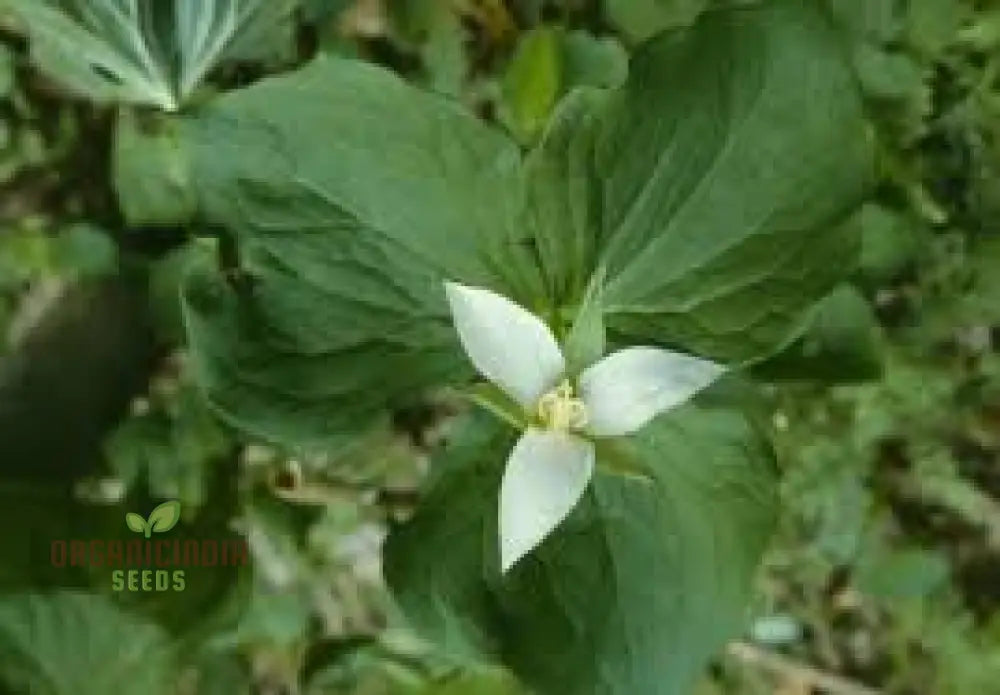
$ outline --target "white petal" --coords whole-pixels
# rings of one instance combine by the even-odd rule
[[[597,436],[618,436],[636,431],[660,413],[683,403],[717,379],[726,370],[720,365],[688,355],[651,347],[633,347],[614,353],[584,371],[580,378],[580,390],[587,409],[588,431]]]
[[[478,371],[526,408],[533,408],[541,396],[555,385],[565,370],[564,358],[557,342],[549,328],[537,317],[518,305],[491,291],[448,282],[445,286],[456,328],[465,351]]]
[[[501,564],[503,573],[543,541],[561,521],[566,518],[582,496],[594,471],[595,455],[593,444],[582,438],[559,432],[534,429],[528,429],[516,445],[507,463],[501,488],[499,520],[500,526]]]

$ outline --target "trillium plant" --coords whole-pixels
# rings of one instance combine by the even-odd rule
[[[504,297],[486,289],[447,282],[446,289],[454,323],[469,359],[481,375],[498,387],[521,408],[519,422],[524,430],[508,458],[500,492],[499,523],[501,566],[504,573],[540,543],[570,513],[583,494],[595,470],[595,439],[632,435],[658,415],[681,404],[712,383],[725,371],[720,364],[656,347],[630,347],[607,356],[575,375],[568,372],[566,359],[552,330],[538,317]]]
[[[304,66],[222,94],[173,92],[180,114],[159,113],[157,129],[135,128],[136,139],[155,138],[171,165],[118,166],[117,192],[132,219],[196,225],[214,235],[192,251],[182,293],[182,315],[192,371],[213,411],[247,436],[297,453],[320,453],[335,469],[358,457],[380,462],[393,413],[444,389],[467,389],[478,404],[457,416],[445,442],[427,452],[431,471],[412,516],[392,526],[382,555],[385,578],[409,626],[457,660],[500,661],[540,695],[687,695],[713,656],[743,628],[755,574],[776,522],[777,466],[766,428],[748,407],[759,367],[802,344],[816,308],[842,284],[857,260],[857,225],[843,224],[864,198],[872,157],[855,78],[822,0],[769,0],[716,8],[692,23],[633,46],[628,62],[588,82],[579,55],[559,73],[575,80],[532,127],[515,137],[460,104],[359,59],[323,54]],[[197,68],[229,56],[226,32],[187,62]],[[272,3],[241,0],[224,16],[236,19]],[[120,155],[127,159],[129,138],[118,135]],[[726,374],[726,384],[694,397]]]
[[[432,394],[466,388],[478,406],[462,410],[444,442],[419,453],[432,462],[413,514],[391,525],[382,556],[385,579],[408,625],[455,662],[500,662],[539,695],[689,695],[711,659],[744,628],[756,571],[775,526],[779,469],[765,418],[756,418],[753,383],[783,358],[806,363],[819,310],[846,285],[861,243],[851,217],[866,197],[873,159],[866,116],[832,5],[864,5],[817,0],[714,2],[694,20],[628,46],[574,30],[535,29],[514,54],[496,109],[474,109],[435,90],[459,95],[463,89],[415,69],[405,75],[344,54],[342,41],[301,41],[293,22],[315,15],[309,35],[331,31],[333,4],[287,0],[0,0],[0,13],[26,32],[37,67],[78,96],[116,107],[111,183],[130,234],[161,227],[198,237],[148,274],[157,305],[178,297],[161,289],[185,262],[179,311],[156,311],[183,327],[186,362],[211,410],[249,441],[328,462],[335,475],[374,470],[401,448],[393,413],[433,402]],[[217,88],[211,78],[223,64],[282,64],[309,44],[317,55],[245,86],[242,68]],[[438,68],[453,73],[450,39]],[[543,63],[537,74],[518,62]]]

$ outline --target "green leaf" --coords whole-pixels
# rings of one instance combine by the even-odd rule
[[[512,240],[518,150],[508,140],[450,102],[412,88],[384,70],[350,60],[323,57],[301,71],[224,97],[187,128],[203,210],[208,220],[237,232],[241,268],[232,277],[204,265],[193,272],[185,290],[185,315],[195,370],[210,402],[229,422],[261,438],[295,447],[337,447],[370,425],[391,402],[416,397],[424,388],[464,378],[471,373],[451,324],[443,289],[444,279],[493,288],[528,303],[538,296],[537,279]]]
[[[861,279],[875,289],[899,279],[902,274],[915,263],[925,240],[922,236],[922,229],[903,216],[885,207],[875,204],[868,204],[861,209],[856,217],[856,222],[861,228],[862,244],[858,271]]]
[[[288,237],[296,225],[342,227],[345,216],[354,220],[388,254],[407,253],[414,266],[452,274],[473,284],[495,283],[506,259],[514,225],[514,190],[520,154],[514,144],[452,101],[414,88],[384,69],[353,60],[323,56],[293,74],[269,80],[219,99],[189,124],[201,200],[210,221],[227,226],[245,235],[249,241]]]
[[[863,382],[878,379],[882,373],[882,351],[881,332],[875,313],[864,296],[851,285],[845,284],[839,287],[818,305],[813,318],[802,336],[782,352],[755,366],[752,371],[755,378],[777,382],[788,381],[816,381],[828,384],[843,384]]]
[[[275,34],[291,43],[293,32],[289,20],[298,0],[174,0],[176,40],[179,49],[178,90],[181,100],[187,98],[205,78],[208,72],[229,56],[237,55],[241,57],[267,55],[267,51],[275,46]]]
[[[625,343],[656,341],[733,364],[761,359],[788,341],[800,326],[806,310],[848,273],[858,249],[853,227],[836,224],[860,202],[871,174],[871,150],[860,102],[838,38],[817,10],[797,1],[778,0],[761,7],[707,13],[691,31],[664,34],[641,47],[633,57],[628,82],[606,111],[594,158],[602,183],[602,239],[609,278],[605,300],[609,333]]]
[[[783,0],[766,7],[711,13],[691,31],[662,36],[639,50],[626,85],[616,92],[578,91],[563,103],[519,178],[519,155],[513,144],[456,106],[408,86],[379,68],[327,57],[295,73],[225,97],[186,124],[202,211],[209,222],[228,228],[239,246],[225,273],[202,266],[186,285],[186,319],[196,371],[210,401],[230,422],[257,436],[293,446],[337,446],[396,401],[469,374],[445,310],[440,284],[444,278],[498,290],[544,317],[561,316],[579,306],[594,268],[608,266],[602,310],[610,344],[663,344],[729,363],[753,362],[773,353],[797,334],[810,308],[846,273],[858,246],[851,227],[836,224],[863,195],[870,157],[859,101],[838,42],[819,13]],[[332,135],[317,145],[316,132]]]
[[[598,269],[593,276],[574,319],[564,345],[564,352],[570,374],[577,374],[595,363],[605,354],[606,338],[603,314],[603,296],[604,274],[603,269]]]
[[[589,269],[595,268],[600,227],[599,190],[597,184],[600,175],[593,167],[594,138],[607,97],[606,93],[590,88],[582,88],[572,92],[559,104],[539,144],[528,156],[524,164],[522,213],[525,227],[532,231],[548,294],[561,306],[570,306],[581,301],[588,281]]]
[[[25,26],[30,39],[32,59],[42,71],[73,92],[99,102],[152,106],[165,111],[175,111],[187,100],[211,70],[229,57],[257,57],[272,52],[276,43],[290,45],[292,36],[289,20],[298,0],[174,0],[170,3],[148,0],[4,0]]]
[[[147,521],[148,529],[153,532],[167,532],[177,524],[180,519],[181,507],[180,502],[172,500],[158,505],[150,514]]]
[[[119,113],[116,125],[113,154],[113,184],[125,220],[131,225],[183,225],[192,219],[198,202],[193,188],[187,154],[176,132],[176,124],[166,118],[153,115],[140,116],[131,110],[122,109]]]
[[[122,695],[166,695],[175,691],[173,680],[176,674],[174,656],[165,634],[154,625],[141,621],[122,611],[111,600],[99,596],[67,591],[48,594],[10,594],[0,598],[0,684],[14,692],[29,692],[33,695],[105,695],[112,692]]]
[[[612,37],[596,37],[586,31],[570,31],[563,34],[562,46],[564,62],[564,89],[569,90],[575,87],[589,86],[603,88],[619,87],[625,80],[628,72],[628,55],[621,43]]]
[[[501,116],[520,142],[534,143],[546,126],[560,98],[567,92],[580,87],[610,88],[619,86],[624,82],[628,69],[628,57],[620,43],[612,38],[597,38],[583,31],[566,31],[560,28],[542,26],[531,30],[521,35],[519,42],[502,80],[502,100]]]
[[[562,91],[563,73],[562,35],[559,29],[549,27],[539,27],[522,34],[512,59],[508,66],[502,82],[506,120],[517,138],[524,142],[531,142],[543,129]]]
[[[641,41],[667,30],[689,25],[708,4],[708,0],[603,0],[610,21],[616,25],[632,40]]]
[[[141,516],[135,513],[129,512],[125,517],[128,528],[132,531],[138,533],[146,533],[147,528],[146,525],[146,520]]]
[[[597,449],[597,464],[599,468],[611,474],[629,477],[646,482],[655,482],[655,471],[640,457],[636,455],[634,449],[613,438],[596,440],[595,445]]]
[[[175,110],[177,106],[166,61],[159,51],[152,32],[153,3],[130,0],[67,0],[64,4],[54,0],[6,0],[6,4],[23,23],[29,36],[32,59],[42,71],[73,92],[100,102],[128,103],[154,106],[167,111]]]
[[[775,520],[775,471],[771,448],[741,416],[731,411],[688,405],[659,419],[632,440],[622,443],[651,470],[652,481],[598,472],[583,502],[543,545],[504,578],[499,573],[496,509],[503,462],[516,436],[484,416],[467,420],[437,462],[437,476],[414,520],[391,534],[386,550],[386,576],[399,602],[414,625],[456,659],[499,658],[538,692],[585,694],[686,694],[712,655],[741,628],[752,576]]]

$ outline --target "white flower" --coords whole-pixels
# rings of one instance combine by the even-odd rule
[[[499,521],[502,572],[506,571],[539,544],[571,512],[583,494],[595,468],[595,438],[621,436],[635,432],[659,414],[685,402],[720,376],[725,369],[717,364],[683,354],[652,347],[633,347],[611,354],[584,370],[574,382],[567,377],[565,358],[554,335],[542,320],[506,298],[485,289],[445,283],[454,322],[464,349],[477,370],[519,404],[529,424],[509,456],[501,487]]]

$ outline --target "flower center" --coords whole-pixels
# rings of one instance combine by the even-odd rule
[[[572,386],[568,380],[564,380],[559,386],[540,397],[537,407],[537,414],[543,424],[549,429],[565,432],[570,430],[583,428],[587,423],[587,414],[584,402],[575,396]]]

